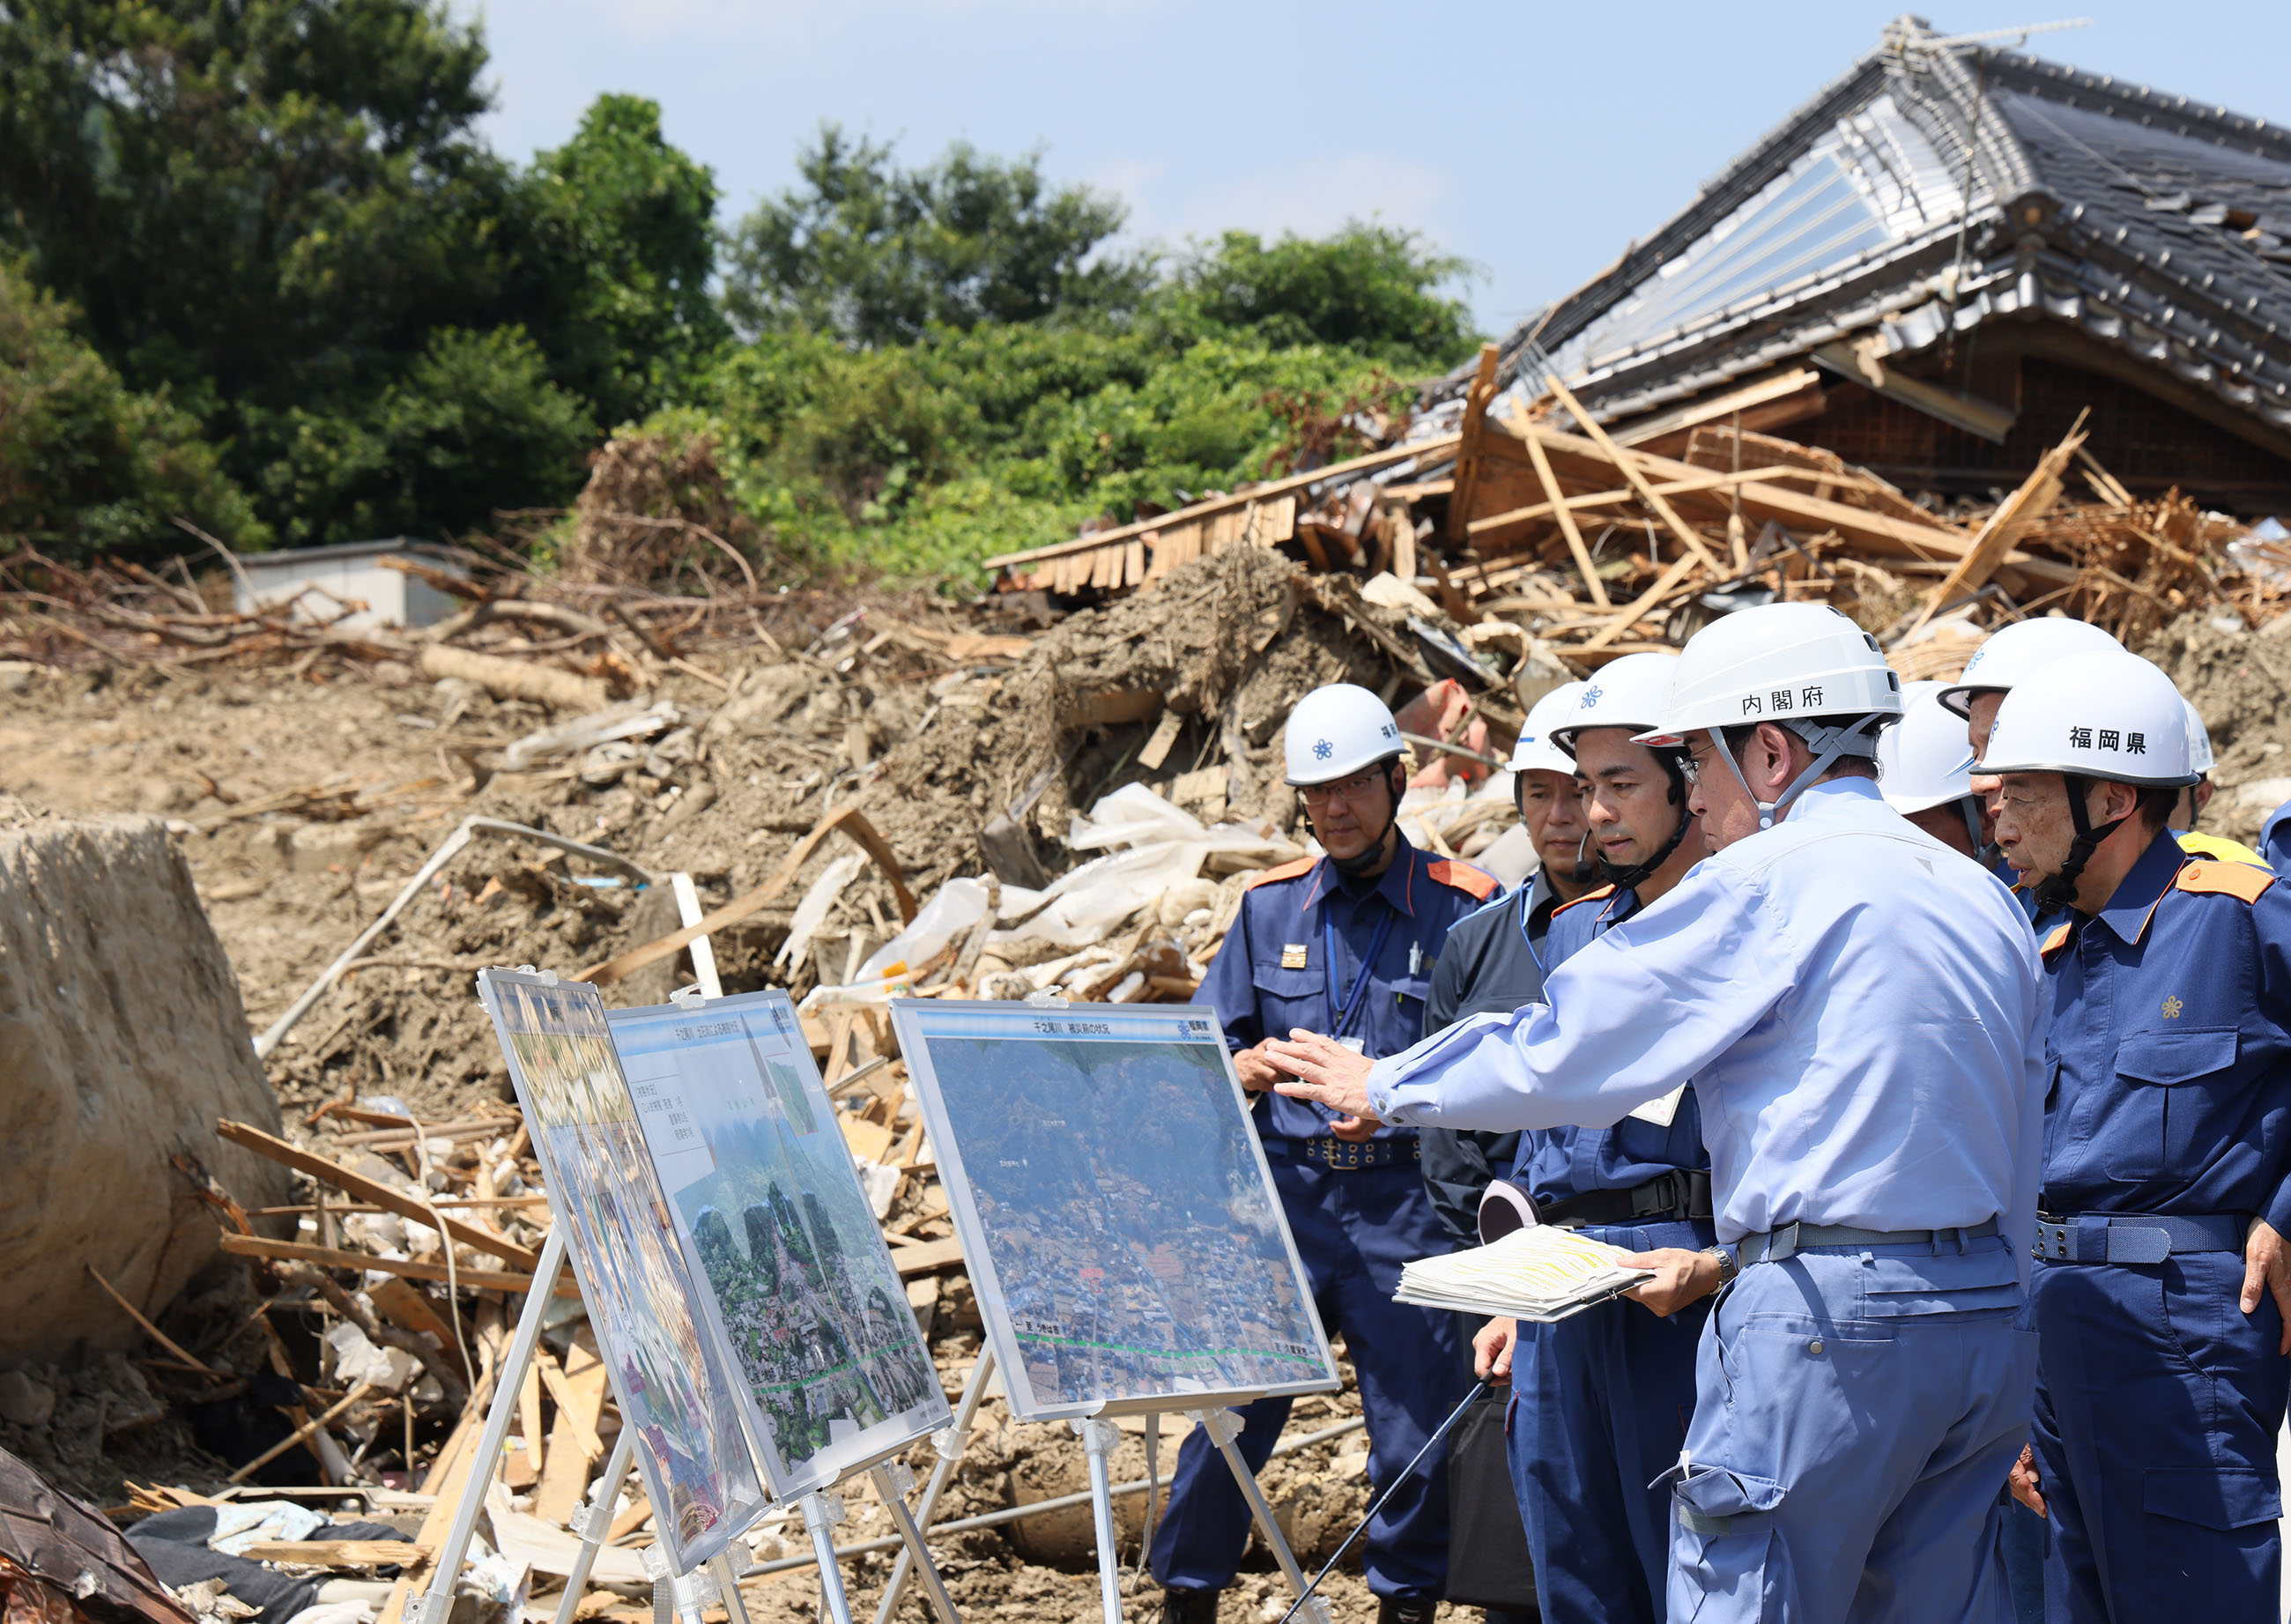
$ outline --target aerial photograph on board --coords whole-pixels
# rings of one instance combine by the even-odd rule
[[[732,1379],[695,1320],[695,1289],[673,1230],[637,1122],[637,1113],[595,990],[574,982],[550,985],[488,971],[484,985],[537,1146],[547,1160],[552,1208],[572,1225],[572,1262],[620,1395],[665,1488],[663,1533],[687,1565],[720,1547],[764,1495],[731,1398]]]
[[[1087,1017],[950,1010],[920,1013],[931,1076],[960,1155],[966,1191],[950,1197],[969,1202],[993,1268],[981,1304],[1006,1314],[1034,1407],[1202,1392],[1249,1392],[1313,1383],[1332,1376],[1329,1357],[1213,1029],[1206,1020],[1164,1017]]]
[[[888,1251],[784,994],[765,993],[713,1002],[700,1009],[658,1008],[612,1012],[609,1019],[663,1185],[703,1271],[719,1322],[756,1404],[766,1436],[765,1466],[778,1496],[832,1481],[843,1470],[927,1432],[947,1419],[946,1401]]]

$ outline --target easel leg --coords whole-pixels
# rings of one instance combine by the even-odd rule
[[[1158,1484],[1158,1451],[1160,1423],[1160,1412],[1149,1412],[1144,1419],[1143,1445],[1146,1468],[1147,1491],[1142,1522],[1140,1548],[1137,1565],[1137,1576],[1141,1579],[1148,1566],[1154,1532]]]
[[[623,1425],[591,1505],[581,1511],[579,1532],[582,1543],[552,1624],[570,1624],[583,1593],[597,1553],[609,1530],[615,1504],[631,1462],[635,1435],[635,1427]]]
[[[816,1554],[824,1612],[835,1624],[852,1624],[848,1597],[844,1589],[833,1543],[833,1516],[824,1497],[815,1492],[800,1499],[804,1519]]]
[[[1287,1544],[1252,1471],[1239,1451],[1235,1442],[1243,1427],[1239,1417],[1228,1409],[1188,1411],[1196,1425],[1202,1427],[1221,1452],[1267,1544],[1298,1597],[1305,1598],[1309,1582]],[[1304,1604],[1314,1617],[1322,1617],[1322,1599],[1315,1596]]]
[[[969,1373],[950,1426],[933,1436],[938,1458],[912,1515],[919,1530],[928,1530],[941,1496],[959,1467],[973,1423],[994,1369],[992,1351],[983,1347]],[[889,1624],[912,1568],[912,1554],[903,1549],[896,1562],[874,1619],[874,1624]]]
[[[476,1465],[467,1481],[445,1545],[436,1555],[433,1580],[423,1599],[419,1624],[446,1624],[461,1568],[488,1488],[498,1471],[502,1447],[518,1405],[520,1389],[566,1258],[567,1228],[564,1219],[551,1225],[510,1346],[496,1381],[485,1427],[477,1446]]]
[[[1071,1423],[1083,1441],[1089,1480],[1105,1624],[1121,1624],[1122,1614],[1118,1553],[1111,1491],[1110,1456],[1120,1442],[1120,1429],[1113,1422],[1093,1418]]]
[[[728,1624],[751,1624],[738,1588],[737,1572],[726,1553],[719,1553],[706,1564],[716,1579],[723,1604],[727,1607]]]
[[[962,1624],[942,1577],[930,1558],[920,1528],[908,1509],[896,1478],[888,1465],[880,1463],[872,1469],[872,1476],[913,1563],[941,1624]]]

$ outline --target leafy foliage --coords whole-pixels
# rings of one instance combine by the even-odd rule
[[[1436,293],[1469,269],[1467,261],[1430,250],[1418,234],[1356,221],[1324,240],[1286,235],[1269,246],[1252,232],[1228,231],[1183,267],[1178,296],[1209,323],[1253,331],[1271,344],[1315,342],[1350,349],[1398,364],[1449,367],[1471,354],[1477,342],[1465,303]]]
[[[718,194],[711,173],[663,141],[657,105],[639,98],[607,94],[591,105],[573,141],[538,157],[528,183],[555,261],[565,269],[553,290],[559,301],[554,375],[587,399],[603,423],[624,422],[657,408],[730,334],[710,289],[715,254],[713,217]]]
[[[1133,308],[1152,284],[1151,258],[1098,252],[1122,225],[1127,212],[1118,201],[1079,186],[1055,188],[1042,175],[1039,151],[1006,163],[957,142],[937,163],[911,171],[896,166],[888,145],[852,139],[831,123],[797,160],[802,184],[765,201],[740,225],[730,244],[725,300],[734,319],[750,334],[791,329],[828,334],[861,346],[913,342],[931,327],[1108,315]]]
[[[148,553],[183,543],[170,520],[179,515],[237,545],[260,544],[267,538],[245,499],[221,473],[213,451],[199,438],[197,422],[160,392],[132,390],[103,359],[70,331],[71,310],[54,296],[36,290],[19,269],[0,261],[0,551],[22,543],[71,558],[97,552]]]
[[[7,282],[0,346],[0,523],[68,550],[165,545],[170,511],[250,546],[457,532],[574,497],[607,430],[707,453],[711,535],[736,534],[775,570],[832,568],[973,579],[980,557],[1055,539],[1101,512],[1122,519],[1338,452],[1337,418],[1398,408],[1406,380],[1468,355],[1475,335],[1449,287],[1464,268],[1409,232],[1357,223],[1322,241],[1227,233],[1171,261],[1121,244],[1121,203],[1048,175],[1040,151],[1003,159],[958,144],[920,167],[828,124],[800,155],[799,181],[719,240],[713,175],[663,140],[657,107],[631,96],[599,97],[569,141],[520,169],[484,145],[483,39],[439,0],[0,0],[0,253],[19,256],[30,283]]]

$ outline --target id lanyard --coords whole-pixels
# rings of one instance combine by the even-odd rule
[[[1323,902],[1324,961],[1325,965],[1324,991],[1330,1025],[1330,1036],[1341,1043],[1363,1002],[1379,959],[1391,930],[1395,915],[1388,910],[1379,923],[1363,961],[1357,978],[1340,1011],[1336,1006],[1335,991],[1337,971],[1336,942],[1331,907]]]

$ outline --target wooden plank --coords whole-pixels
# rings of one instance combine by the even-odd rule
[[[1782,485],[1744,481],[1740,487],[1741,507],[1746,518],[1760,521],[1771,519],[1789,528],[1813,534],[1833,529],[1845,539],[1877,553],[1948,564],[1962,557],[1972,543],[1964,531],[1939,522],[1920,523],[1800,493]],[[1593,478],[1617,465],[1592,440],[1540,429],[1538,434],[1562,474]],[[2078,573],[2073,566],[2016,552],[2004,563],[2047,585],[2073,585]],[[1635,454],[1648,476],[1673,482],[1707,475],[1709,470],[1641,451]]]
[[[1241,507],[1304,489],[1317,482],[1372,470],[1418,457],[1433,461],[1456,451],[1460,437],[1452,433],[1392,447],[1337,463],[1265,482],[1244,493],[1205,500],[1178,511],[1114,529],[985,560],[985,568],[996,569],[1025,567],[1088,551],[1110,542],[1123,541],[1153,529],[1170,530],[1230,508]]]
[[[1453,493],[1448,511],[1448,538],[1460,543],[1467,538],[1467,527],[1483,455],[1483,443],[1487,430],[1487,409],[1495,394],[1494,381],[1500,350],[1495,343],[1482,344],[1473,381],[1467,391],[1453,478]]]
[[[1531,434],[1526,442],[1530,457],[1572,557],[1594,603],[1600,607],[1610,607],[1610,598],[1575,519],[1565,502],[1548,457],[1539,440]]]
[[[918,910],[903,870],[890,847],[852,802],[828,813],[792,849],[766,884],[715,910],[690,926],[580,972],[575,978],[600,985],[612,984],[646,965],[681,950],[693,940],[742,921],[777,898],[826,837],[839,827],[864,848],[890,884],[904,922],[912,923]]]
[[[524,1445],[523,1453],[532,1474],[536,1479],[545,1462],[541,1365],[544,1360],[553,1363],[553,1359],[545,1347],[536,1347],[521,1379],[518,1399],[518,1418]]]
[[[594,1353],[577,1343],[568,1352],[566,1367],[561,1372],[553,1363],[543,1369],[543,1377],[557,1405],[557,1413],[548,1441],[546,1460],[535,1491],[533,1513],[546,1522],[563,1526],[581,1506],[591,1467],[605,1451],[596,1430],[607,1387],[607,1370]]]
[[[445,1264],[392,1258],[303,1243],[226,1234],[220,1237],[221,1250],[232,1255],[307,1262],[325,1267],[360,1271],[377,1270],[414,1280],[443,1283],[449,1276]],[[462,1288],[522,1294],[531,1290],[532,1274],[457,1267],[452,1276]],[[560,1281],[555,1295],[578,1298],[578,1287],[568,1277]]]
[[[2031,474],[1993,511],[1969,548],[1928,596],[1909,631],[1920,629],[1944,605],[1983,588],[2019,539],[2047,513],[2062,494],[2064,471],[2086,438],[2082,427],[2088,411],[2080,414],[2067,437],[2046,454]]]
[[[1671,563],[1644,594],[1613,615],[1601,631],[1587,642],[1564,648],[1568,654],[1596,651],[1620,637],[1677,588],[1684,578],[1700,562],[1691,555],[1684,555]]]
[[[428,1206],[394,1186],[360,1174],[245,1123],[222,1119],[215,1124],[218,1136],[398,1215],[443,1231],[444,1235],[530,1272],[538,1267],[540,1255],[500,1235],[444,1212],[433,1212]]]
[[[1144,582],[1146,571],[1145,551],[1143,540],[1132,538],[1124,543],[1123,551],[1124,559],[1123,572],[1124,584],[1136,585]]]
[[[1716,578],[1725,572],[1695,530],[1685,525],[1668,502],[1656,491],[1638,465],[1636,454],[1619,447],[1574,397],[1555,372],[1547,378],[1555,399],[1574,416],[1588,438],[1609,453],[1623,477],[1644,502],[1688,551],[1701,561]]]
[[[368,1540],[257,1541],[243,1547],[237,1553],[253,1561],[328,1568],[362,1568],[399,1564],[412,1571],[426,1568],[434,1554],[433,1548],[408,1540]]]
[[[893,1262],[902,1279],[929,1274],[961,1263],[962,1256],[959,1241],[954,1236],[895,1250],[892,1254]]]
[[[364,1289],[378,1314],[390,1323],[411,1332],[432,1334],[449,1355],[455,1351],[461,1340],[459,1330],[447,1314],[440,1314],[427,1294],[402,1278],[393,1277]]]

